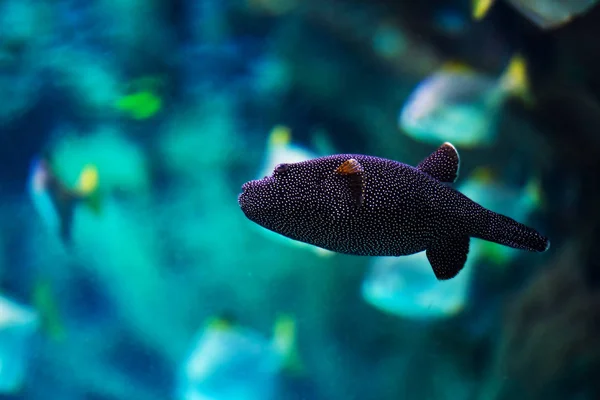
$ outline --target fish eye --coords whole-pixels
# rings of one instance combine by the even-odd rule
[[[275,167],[274,171],[277,173],[282,173],[288,170],[289,165],[284,163],[285,164],[280,164]]]

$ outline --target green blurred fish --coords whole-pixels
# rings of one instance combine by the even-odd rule
[[[125,115],[136,120],[143,120],[148,119],[156,115],[162,109],[162,99],[160,95],[160,91],[164,85],[164,81],[160,77],[150,76],[145,76],[131,81],[128,86],[129,93],[123,96],[116,101],[115,107]]]

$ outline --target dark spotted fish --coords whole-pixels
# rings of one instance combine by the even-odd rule
[[[446,143],[415,167],[383,158],[354,154],[333,155],[297,163],[278,165],[271,176],[245,183],[238,199],[241,209],[250,220],[264,227],[287,237],[340,253],[369,256],[400,256],[425,251],[436,277],[441,280],[452,279],[465,265],[471,236],[523,250],[543,252],[550,248],[549,240],[534,230],[510,218],[485,209],[448,185],[458,178],[459,154],[451,143]]]

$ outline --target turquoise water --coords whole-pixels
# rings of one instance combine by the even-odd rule
[[[525,13],[513,1],[497,0],[482,19],[473,19],[471,1],[247,0],[0,0],[0,282],[0,399],[131,400],[444,400],[597,399],[600,340],[597,254],[600,104],[598,6],[582,11],[551,5],[553,12],[570,15],[568,22]],[[425,252],[399,257],[356,256],[338,253],[288,238],[259,226],[244,215],[237,200],[245,182],[271,175],[276,166],[341,153],[375,155],[416,166],[448,139],[461,155],[458,180],[450,185],[481,205],[530,226],[550,238],[551,248],[544,253],[526,252],[472,237],[465,267],[454,279],[438,281]],[[447,80],[411,97],[423,81],[442,70]],[[409,106],[414,130],[399,117]],[[336,232],[335,223],[322,230]]]

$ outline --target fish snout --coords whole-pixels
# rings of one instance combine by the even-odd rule
[[[249,186],[249,183],[251,182],[245,182],[241,187],[241,192],[238,196],[238,205],[239,203],[240,207],[243,207],[246,196],[247,197],[250,184]]]
[[[247,207],[250,199],[252,198],[253,189],[255,186],[255,181],[248,181],[241,186],[241,192],[238,196],[238,204],[243,208]]]

